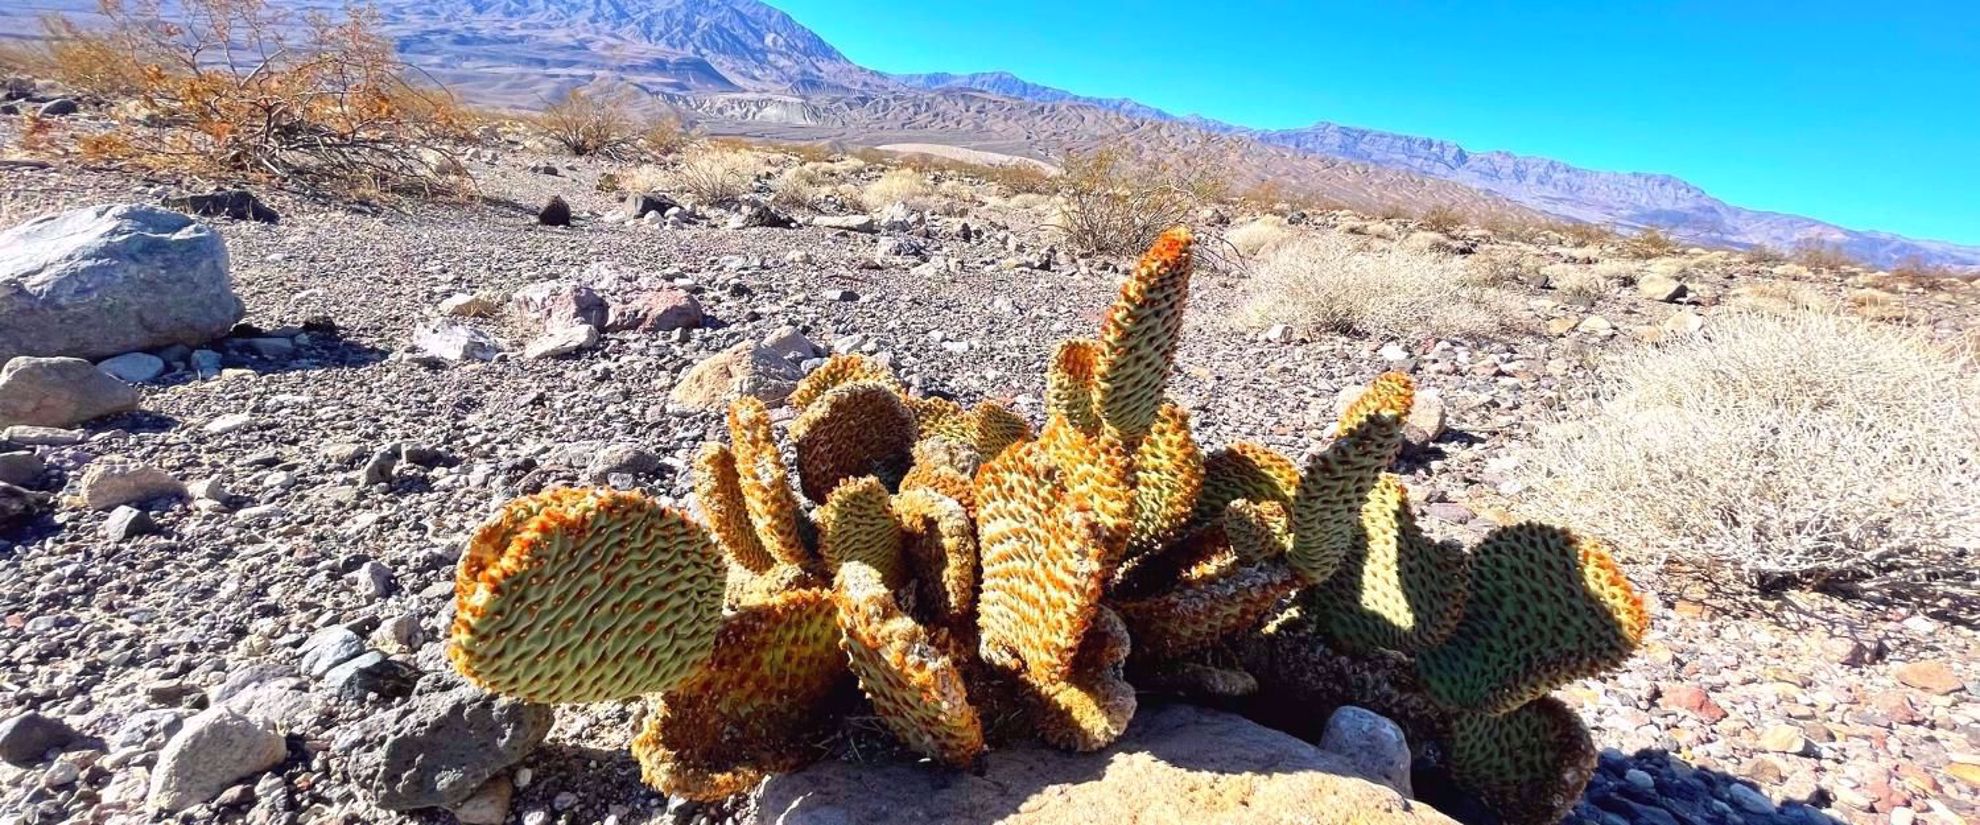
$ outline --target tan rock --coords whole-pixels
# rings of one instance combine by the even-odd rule
[[[744,342],[700,362],[686,372],[671,391],[670,398],[676,404],[702,410],[721,409],[740,395],[754,396],[773,406],[787,397],[803,374],[797,367],[768,348]]]
[[[1292,825],[1438,823],[1454,822],[1425,805],[1405,800],[1395,790],[1358,777],[1350,763],[1298,739],[1228,713],[1182,705],[1143,708],[1122,740],[1098,753],[1076,754],[1038,746],[1023,746],[989,752],[980,773],[955,772],[906,763],[859,764],[831,761],[767,780],[758,797],[758,821],[767,825],[817,825],[848,822],[887,822],[899,825],[954,823],[1157,825]]]
[[[1899,682],[1910,687],[1936,695],[1947,695],[1964,689],[1964,683],[1944,661],[1928,660],[1898,665],[1892,674]]]

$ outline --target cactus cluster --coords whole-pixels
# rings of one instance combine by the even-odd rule
[[[1192,237],[1180,228],[1165,234],[1132,271],[1095,337],[1064,342],[1050,357],[1041,428],[1002,405],[913,396],[883,365],[857,355],[832,357],[795,388],[788,462],[763,403],[744,396],[728,410],[728,442],[703,445],[692,468],[697,517],[631,493],[559,490],[515,500],[476,534],[460,568],[450,655],[459,672],[486,689],[543,703],[644,699],[648,708],[632,746],[647,782],[670,794],[710,800],[746,790],[766,775],[803,765],[838,716],[871,715],[907,747],[944,764],[966,766],[1010,728],[1075,751],[1100,749],[1120,737],[1136,711],[1137,687],[1235,696],[1257,692],[1258,677],[1231,664],[1244,641],[1308,634],[1339,650],[1409,662],[1394,703],[1437,709],[1439,740],[1454,777],[1515,818],[1526,818],[1586,780],[1587,735],[1571,711],[1545,696],[1557,684],[1612,667],[1633,650],[1644,626],[1641,604],[1598,543],[1538,524],[1500,529],[1471,551],[1430,540],[1415,523],[1403,485],[1388,470],[1400,451],[1414,386],[1404,374],[1385,374],[1341,416],[1334,439],[1302,465],[1251,442],[1207,452],[1195,441],[1188,412],[1165,395],[1188,299]]]

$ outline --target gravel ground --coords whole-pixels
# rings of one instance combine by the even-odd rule
[[[297,665],[305,642],[322,627],[351,626],[415,672],[422,695],[455,684],[442,653],[455,562],[467,533],[507,497],[549,484],[620,482],[678,501],[693,447],[720,431],[720,417],[671,403],[668,392],[686,368],[733,345],[794,327],[820,346],[884,353],[922,391],[1009,400],[1037,419],[1044,361],[1054,340],[1092,328],[1117,285],[1112,264],[1060,262],[1051,272],[1002,264],[1047,246],[1036,215],[995,206],[931,222],[919,238],[936,260],[875,263],[875,236],[819,229],[659,228],[600,220],[617,199],[592,191],[603,166],[506,152],[473,162],[482,200],[366,212],[269,195],[281,224],[214,222],[228,242],[249,325],[303,339],[294,353],[267,359],[238,340],[219,344],[227,369],[209,380],[180,370],[143,389],[143,412],[92,422],[82,444],[38,448],[53,468],[43,487],[76,494],[83,465],[112,454],[152,464],[189,483],[219,478],[232,499],[152,503],[157,533],[120,541],[105,536],[106,514],[66,505],[0,545],[0,719],[34,709],[85,735],[54,765],[0,766],[0,816],[27,822],[143,821],[144,777],[157,752],[115,742],[148,712],[188,713],[209,703],[211,691],[259,665]],[[1576,819],[1597,822],[1965,822],[1980,814],[1980,647],[1971,628],[1812,596],[1755,604],[1688,590],[1641,566],[1658,620],[1649,647],[1619,673],[1566,690],[1609,750]],[[1216,271],[1199,276],[1174,390],[1211,446],[1247,436],[1294,454],[1318,444],[1340,390],[1402,365],[1443,398],[1449,430],[1402,466],[1434,534],[1475,539],[1518,500],[1502,469],[1511,445],[1571,399],[1602,351],[1635,345],[1627,329],[1658,323],[1672,308],[1618,294],[1587,308],[1534,306],[1531,322],[1600,313],[1624,334],[1534,335],[1495,345],[1317,336],[1270,342],[1230,321],[1245,295],[1242,274]],[[512,353],[493,362],[436,366],[404,356],[413,329],[454,293],[504,296],[534,281],[578,277],[603,265],[694,292],[711,323],[681,335],[616,333],[570,358],[519,358],[531,332],[514,321],[481,321]],[[518,784],[510,820],[531,823],[727,821],[748,809],[674,804],[642,786],[625,748],[631,703],[566,709]],[[183,822],[450,822],[450,815],[382,812],[345,775],[341,733],[395,702],[315,693],[290,719],[281,766],[177,817]],[[111,172],[0,168],[0,185],[26,211],[119,200],[152,200],[175,188]],[[580,218],[571,229],[534,226],[534,209],[553,193],[568,199]],[[390,444],[414,447],[378,485],[359,482],[362,465]],[[658,466],[613,477],[612,444],[650,451]],[[527,170],[548,161],[566,167],[557,177]]]

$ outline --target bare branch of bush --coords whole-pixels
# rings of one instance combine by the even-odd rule
[[[1054,226],[1076,250],[1101,254],[1132,254],[1147,247],[1162,231],[1185,222],[1194,208],[1224,195],[1225,182],[1216,163],[1187,161],[1171,158],[1132,163],[1116,150],[1099,150],[1069,153],[1062,163],[1063,173],[1054,179],[1063,209]]]
[[[627,86],[601,91],[569,90],[532,119],[550,141],[575,156],[623,157],[629,155],[643,136],[641,125],[633,113],[636,93]]]

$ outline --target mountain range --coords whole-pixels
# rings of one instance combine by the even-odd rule
[[[1980,248],[1845,228],[1815,219],[1733,206],[1672,175],[1589,170],[1547,158],[1468,150],[1452,142],[1322,122],[1300,129],[1264,130],[1165,112],[1129,99],[1088,97],[1024,80],[1007,72],[890,74],[860,66],[787,14],[758,0],[373,0],[384,27],[408,62],[479,104],[533,108],[573,87],[626,82],[651,93],[710,133],[792,140],[831,140],[857,145],[946,145],[1044,159],[1068,149],[1107,145],[1145,153],[1169,153],[1215,146],[1238,179],[1277,182],[1361,208],[1450,206],[1482,214],[1532,216],[1537,213],[1634,229],[1655,228],[1697,243],[1784,249],[1819,243],[1885,267],[1909,260],[1961,267],[1980,266]],[[0,31],[29,31],[26,21],[41,12],[88,13],[94,0],[30,0],[0,12]],[[343,0],[290,0],[284,7],[340,10]]]

